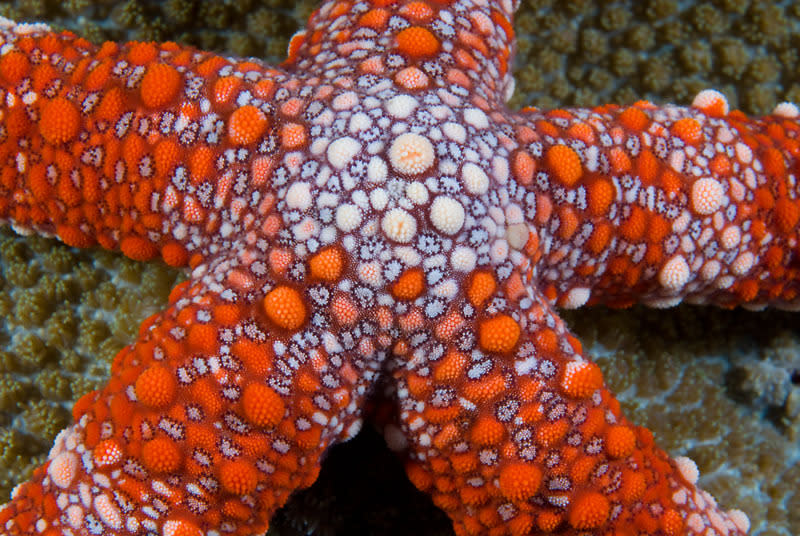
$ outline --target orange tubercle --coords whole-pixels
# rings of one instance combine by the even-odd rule
[[[588,187],[588,200],[590,213],[596,216],[601,216],[606,214],[611,204],[614,200],[615,190],[614,186],[610,180],[606,179],[600,179],[591,183]]]
[[[130,236],[123,239],[120,243],[120,250],[128,257],[134,260],[141,261],[145,261],[150,260],[156,257],[158,253],[157,247],[150,241],[137,236]]]
[[[601,493],[592,491],[588,491],[577,496],[570,505],[568,515],[568,522],[573,528],[583,530],[597,528],[603,525],[608,518],[610,507],[610,501]]]
[[[150,470],[157,473],[172,473],[179,469],[182,461],[182,455],[174,440],[163,437],[158,437],[145,443],[142,449],[142,460],[145,466]]]
[[[176,382],[171,372],[164,367],[156,364],[144,370],[137,379],[134,385],[134,390],[139,401],[147,406],[155,408],[161,408],[165,407],[171,403],[174,397],[176,389]]]
[[[545,161],[547,166],[553,174],[554,178],[567,187],[575,185],[583,175],[583,170],[580,158],[574,150],[566,145],[561,144],[550,146],[545,153]]]
[[[402,274],[392,286],[392,294],[397,298],[401,300],[412,300],[419,296],[423,291],[425,286],[424,275],[422,270],[418,268],[412,268]]]
[[[201,352],[207,355],[212,354],[218,349],[217,335],[218,335],[217,327],[212,324],[203,324],[197,323],[189,326],[188,330],[187,341],[189,348],[195,351]]]
[[[499,481],[500,488],[504,496],[510,500],[521,502],[526,500],[534,495],[538,490],[542,482],[543,475],[541,469],[530,463],[513,463],[504,467],[500,472]]]
[[[467,294],[472,304],[476,307],[480,307],[486,299],[488,299],[495,291],[497,287],[494,276],[490,272],[480,271],[474,274],[468,286]]]
[[[690,145],[694,145],[700,141],[702,137],[702,130],[698,121],[693,118],[681,118],[672,125],[671,130],[672,134],[680,138],[681,140]]]
[[[641,132],[649,125],[650,121],[649,117],[640,108],[634,107],[628,107],[620,113],[617,119],[620,123],[628,129],[637,132]]]
[[[566,364],[562,378],[561,385],[563,392],[569,396],[576,398],[585,398],[589,396],[602,386],[603,381],[602,374],[598,366],[594,363],[583,361],[573,361]]]
[[[93,450],[92,455],[94,462],[99,466],[111,466],[115,465],[122,460],[123,452],[119,442],[113,439],[105,439],[98,443]]]
[[[336,246],[323,249],[314,255],[309,261],[309,267],[312,277],[318,279],[330,282],[338,281],[342,273],[344,265],[344,258],[342,253]]]
[[[481,323],[479,330],[479,335],[480,345],[485,351],[503,353],[508,352],[514,348],[519,338],[521,330],[518,323],[514,319],[507,315],[499,315]]]
[[[535,438],[538,443],[545,447],[554,447],[561,442],[569,430],[569,423],[564,419],[560,419],[555,421],[541,423],[538,427],[535,434]]]
[[[380,31],[384,29],[391,13],[388,10],[380,8],[372,9],[363,14],[359,19],[358,25],[371,28],[377,31]]]
[[[781,198],[775,202],[775,219],[777,226],[781,232],[786,233],[794,229],[800,219],[800,207],[797,202],[786,198]]]
[[[470,436],[473,442],[483,446],[494,445],[500,442],[505,435],[505,428],[502,423],[491,417],[481,417],[474,423]]]
[[[257,426],[266,427],[272,427],[278,424],[283,418],[285,411],[285,404],[281,396],[271,388],[266,385],[257,383],[251,383],[244,390],[242,398],[242,403],[244,414],[248,421]]]
[[[229,493],[236,495],[245,495],[254,491],[258,482],[256,470],[249,462],[242,460],[224,462],[219,471],[220,482],[224,490]]]
[[[536,522],[539,529],[545,532],[551,532],[555,530],[562,521],[562,517],[554,512],[549,511],[545,511],[538,514]]]
[[[450,350],[434,367],[434,379],[441,382],[448,381],[452,381],[458,378],[468,363],[468,359],[466,355],[458,351]]]
[[[287,286],[278,286],[267,294],[263,301],[263,306],[268,318],[275,324],[283,329],[292,330],[298,329],[304,323],[306,315],[306,306],[300,293],[296,290]]]
[[[681,534],[684,527],[684,523],[681,514],[674,509],[666,510],[660,520],[660,524],[663,531],[669,536],[677,536]]]
[[[433,17],[434,12],[429,5],[421,1],[413,1],[401,7],[400,13],[415,22],[422,23],[428,22]]]
[[[164,536],[201,536],[204,534],[198,526],[186,520],[167,520],[163,527],[163,532]]]
[[[252,105],[245,105],[235,110],[231,115],[228,122],[228,136],[233,143],[241,145],[245,145],[253,143],[266,132],[269,122],[265,114],[259,109]]]
[[[636,446],[636,435],[630,427],[622,425],[614,425],[609,428],[606,434],[605,449],[612,458],[624,458],[632,454]]]
[[[153,43],[147,42],[130,42],[130,48],[127,54],[127,59],[132,63],[138,65],[144,65],[154,60],[158,52],[157,48]]]
[[[184,246],[177,242],[171,242],[163,246],[161,250],[161,255],[165,263],[173,267],[181,267],[186,265],[188,261],[188,253],[184,247]]]
[[[162,63],[155,63],[148,66],[145,74],[142,80],[140,91],[142,102],[146,107],[153,109],[160,108],[174,100],[177,96],[182,83],[182,76],[175,68],[170,65]]]
[[[625,471],[623,473],[622,484],[619,493],[623,501],[630,503],[637,501],[643,496],[647,488],[646,480],[645,479],[641,472]]]
[[[246,339],[242,339],[235,342],[231,345],[231,354],[240,359],[250,372],[259,376],[263,376],[267,374],[271,368],[272,361],[271,354],[267,347]]]
[[[69,142],[78,134],[81,120],[81,115],[76,105],[69,100],[63,97],[58,97],[46,101],[42,107],[39,128],[42,136],[48,143],[57,144]]]
[[[11,84],[16,85],[25,77],[30,73],[30,61],[24,53],[13,50],[0,58],[0,76]]]
[[[412,58],[425,57],[430,56],[438,52],[440,45],[439,40],[426,28],[418,26],[412,26],[401,31],[396,37],[398,50]]]
[[[286,150],[296,149],[304,145],[308,138],[307,132],[304,125],[297,123],[291,123],[283,126],[281,130],[281,144]]]

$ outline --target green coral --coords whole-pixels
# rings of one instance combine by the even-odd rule
[[[562,313],[565,319],[603,370],[606,381],[618,395],[629,418],[653,431],[661,447],[672,453],[682,453],[692,458],[700,467],[702,485],[722,504],[744,509],[751,518],[754,534],[796,534],[798,519],[782,508],[770,508],[770,504],[797,501],[798,471],[791,422],[776,423],[762,417],[758,406],[740,403],[730,390],[733,385],[730,380],[740,368],[753,363],[786,363],[787,370],[796,365],[800,338],[795,313],[772,311],[753,313],[740,310],[728,311],[687,306],[669,310],[655,310],[638,307],[630,311],[597,309]],[[769,381],[757,385],[744,383],[759,400],[768,400]],[[770,500],[757,499],[768,488]]]
[[[49,298],[48,293],[39,289],[27,289],[19,293],[14,313],[16,319],[24,324],[33,325],[40,325],[51,315],[54,310],[54,304]]]
[[[85,10],[91,5],[91,0],[66,0],[64,3],[64,9],[68,12],[74,15],[78,15]]]
[[[793,86],[797,63],[796,33],[800,20],[800,6],[791,2],[751,2],[744,0],[720,0],[713,2],[680,2],[676,0],[651,0],[647,2],[625,1],[582,3],[577,10],[572,2],[523,2],[516,17],[518,36],[522,44],[515,64],[521,73],[512,106],[532,105],[543,108],[553,105],[570,106],[588,102],[614,102],[622,104],[641,99],[662,102],[690,103],[694,95],[686,93],[688,88],[713,88],[723,90],[732,105],[750,114],[767,114],[778,102],[796,97],[799,91]],[[577,70],[603,69],[615,75],[614,81],[606,86],[591,84],[587,91],[584,78],[562,78],[558,74]],[[578,51],[565,46],[576,32],[580,37]],[[531,65],[542,71],[529,83],[530,77],[524,75]],[[548,48],[559,57],[542,60],[540,51]],[[604,51],[603,38],[609,42]]]
[[[8,412],[17,410],[21,401],[25,399],[29,394],[29,383],[16,379],[13,375],[7,374],[0,374],[0,411]]]
[[[645,12],[646,17],[653,22],[657,22],[666,18],[674,15],[678,12],[679,8],[677,0],[651,0],[647,5]]]
[[[41,18],[47,13],[47,6],[44,0],[19,0],[17,3],[19,9],[22,14],[27,17]]]
[[[682,48],[679,54],[681,70],[687,74],[700,73],[708,72],[711,69],[713,61],[713,54],[709,43],[701,40],[690,44],[690,46]]]
[[[28,288],[32,286],[38,278],[39,274],[37,269],[28,265],[27,261],[16,262],[12,259],[8,263],[4,265],[3,270],[4,277],[9,284],[15,287]]]
[[[0,430],[0,466],[7,468],[0,472],[0,487],[7,489],[30,477],[33,469],[44,461],[44,455],[39,455],[32,458],[30,453],[32,438],[14,427],[2,426]]]
[[[165,3],[165,13],[167,20],[179,25],[184,25],[190,23],[195,10],[195,3],[191,0],[168,0]]]
[[[19,366],[19,370],[24,371],[33,371],[41,368],[52,357],[46,344],[36,335],[30,332],[22,332],[14,337],[12,345],[12,350],[16,357],[16,362]]]
[[[0,495],[7,495],[11,488],[27,476],[48,451],[54,435],[69,422],[69,408],[75,399],[105,383],[110,359],[136,335],[140,321],[161,307],[178,274],[162,265],[143,265],[106,252],[77,251],[53,240],[39,237],[19,237],[4,226],[0,231],[0,313],[4,321],[0,325]]]
[[[211,49],[230,54],[246,56],[253,55],[272,62],[284,60],[289,36],[303,24],[316,6],[316,0],[248,0],[228,1],[188,0],[105,0],[94,2],[86,0],[69,0],[62,2],[47,0],[17,0],[0,2],[0,15],[18,20],[25,19],[31,20],[45,18],[54,28],[71,30],[96,43],[106,40],[139,40],[152,41],[173,40],[205,49]]]
[[[45,400],[31,400],[25,406],[21,414],[21,417],[25,424],[26,430],[36,437],[53,440],[58,433],[70,423],[70,412],[63,407]]]
[[[41,395],[45,400],[59,401],[73,398],[69,379],[58,370],[51,369],[47,369],[38,374],[33,382],[37,387]]]

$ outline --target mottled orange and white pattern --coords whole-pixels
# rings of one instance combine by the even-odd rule
[[[2,20],[0,53],[0,219],[19,231],[53,234],[71,246],[112,248],[140,261],[155,258],[190,269],[190,279],[174,289],[167,309],[144,322],[137,340],[116,355],[109,384],[75,403],[74,424],[59,435],[46,463],[0,512],[0,535],[210,536],[259,534],[293,491],[314,483],[325,449],[359,432],[365,400],[377,390],[394,405],[374,418],[392,447],[406,456],[408,477],[450,516],[458,535],[594,534],[743,535],[749,529],[745,513],[720,509],[711,496],[696,487],[697,467],[687,458],[672,459],[655,445],[650,432],[631,423],[554,308],[590,304],[671,306],[683,300],[726,306],[798,308],[798,108],[784,103],[769,117],[752,119],[729,109],[722,94],[705,90],[687,107],[641,103],[592,109],[510,112],[503,104],[514,89],[509,70],[513,47],[513,0],[328,0],[292,42],[287,63],[274,68],[253,60],[235,60],[167,43],[106,43],[97,47],[71,34]]]

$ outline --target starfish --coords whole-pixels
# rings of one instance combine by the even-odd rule
[[[355,436],[366,417],[382,429],[389,445],[405,454],[407,475],[450,517],[457,534],[746,534],[749,524],[744,512],[721,510],[711,496],[696,487],[698,468],[687,458],[672,459],[655,445],[650,432],[629,422],[555,309],[597,304],[671,306],[683,300],[732,307],[798,307],[796,154],[800,148],[797,106],[785,103],[758,120],[729,109],[724,97],[713,89],[699,93],[690,108],[639,103],[590,109],[509,111],[515,2],[466,0],[325,1],[291,43],[287,62],[274,68],[253,60],[234,60],[168,43],[91,44],[69,33],[55,34],[46,26],[2,21],[0,60],[2,111],[0,218],[20,231],[53,234],[71,246],[120,250],[128,257],[190,268],[189,280],[174,288],[167,309],[145,321],[135,342],[116,355],[107,387],[82,397],[73,408],[74,423],[59,435],[45,463],[0,512],[0,535],[94,534],[188,536],[261,533],[291,493],[314,482],[326,448]],[[377,392],[385,402],[367,413],[365,403]]]

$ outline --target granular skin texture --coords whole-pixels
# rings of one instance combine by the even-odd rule
[[[669,453],[686,455],[698,462],[703,486],[723,504],[734,504],[749,514],[754,535],[800,534],[799,455],[794,444],[798,425],[797,370],[785,357],[800,350],[796,314],[776,312],[752,313],[683,306],[668,311],[639,308],[626,311],[592,310],[568,313],[565,318],[601,368],[632,420],[651,429],[659,442]],[[685,103],[702,88],[714,87],[726,94],[732,106],[751,114],[766,113],[782,100],[800,101],[800,85],[791,80],[798,67],[796,48],[800,10],[787,1],[769,5],[744,0],[707,3],[658,0],[641,3],[531,0],[518,11],[515,23],[519,44],[516,68],[517,90],[509,106],[591,106],[602,102],[629,103],[639,99]],[[142,264],[106,252],[76,250],[50,239],[17,236],[6,228],[0,230],[0,317],[8,319],[0,328],[0,493],[5,495],[43,461],[56,432],[68,423],[68,409],[74,400],[105,382],[110,358],[135,335],[141,320],[161,308],[180,274],[159,264]],[[302,24],[315,2],[274,0],[223,3],[182,0],[110,2],[21,0],[0,3],[0,14],[19,20],[45,20],[98,42],[107,39],[173,40],[204,48],[275,61],[283,56],[289,35]],[[269,534],[337,534],[361,529],[388,534],[451,534],[447,519],[409,485],[388,451],[372,454],[378,438],[367,431],[347,446],[335,448],[317,483],[291,501],[273,521]],[[357,473],[361,483],[352,483],[352,466],[365,467]],[[333,490],[353,490],[345,502]],[[23,332],[19,324],[33,324],[33,328]]]

